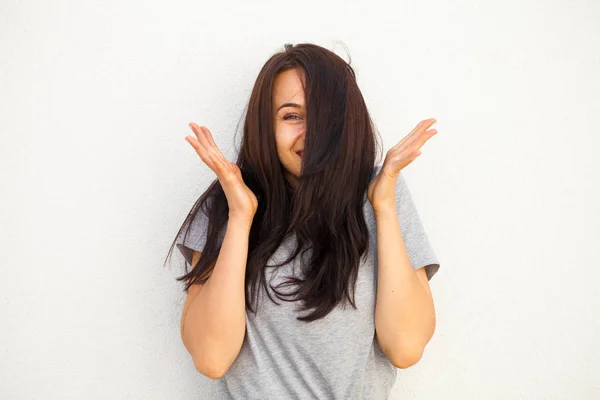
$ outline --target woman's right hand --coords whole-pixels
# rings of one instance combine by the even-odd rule
[[[227,199],[229,208],[229,217],[245,219],[251,222],[256,212],[258,205],[257,197],[244,182],[242,176],[241,171],[237,165],[228,161],[223,155],[216,145],[210,131],[204,126],[200,126],[193,122],[189,124],[196,137],[188,136],[185,137],[186,141],[193,147],[202,160],[210,169],[214,171],[223,189]]]

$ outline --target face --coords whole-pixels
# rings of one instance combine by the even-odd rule
[[[286,178],[292,187],[296,186],[302,163],[302,153],[304,146],[306,113],[304,93],[302,83],[304,77],[302,69],[293,69],[279,73],[274,80],[273,95],[273,124],[275,132],[275,138],[278,156],[283,167]]]

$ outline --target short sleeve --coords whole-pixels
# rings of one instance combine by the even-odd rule
[[[436,274],[440,266],[439,261],[430,243],[426,232],[422,223],[415,204],[414,203],[409,189],[401,170],[396,183],[396,210],[398,214],[400,229],[411,264],[415,270],[425,266],[428,281]]]
[[[190,225],[190,221],[187,221],[185,225],[177,237],[176,242],[177,247],[187,262],[192,266],[192,261],[193,249],[200,252],[203,250],[206,243],[208,227],[208,218],[205,214],[202,208],[199,208],[191,223],[191,228]],[[190,227],[188,232],[188,227]]]

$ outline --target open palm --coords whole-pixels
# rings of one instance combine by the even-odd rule
[[[373,180],[369,186],[368,191],[368,198],[375,211],[391,207],[395,207],[395,183],[401,170],[417,158],[421,153],[420,149],[428,139],[437,133],[437,129],[428,129],[437,121],[433,118],[422,121],[405,137],[387,152],[383,165],[377,176]]]
[[[244,183],[240,168],[234,163],[228,161],[217,146],[210,132],[207,127],[198,125],[192,122],[189,125],[196,137],[188,136],[185,137],[186,141],[193,147],[202,160],[210,169],[214,171],[224,191],[228,202],[230,218],[235,217],[252,220],[257,209],[258,203],[257,198],[250,188]]]

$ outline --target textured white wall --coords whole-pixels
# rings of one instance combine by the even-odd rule
[[[600,3],[593,1],[434,1],[397,3],[332,1],[276,2],[71,2],[4,2],[0,7],[0,228],[0,399],[206,399],[211,381],[196,372],[179,338],[179,319],[184,296],[174,278],[181,274],[182,259],[177,252],[169,269],[161,266],[168,248],[191,205],[214,176],[185,141],[190,120],[210,127],[224,153],[234,159],[233,134],[259,69],[269,56],[285,43],[313,42],[334,50],[347,60],[343,44],[349,49],[363,93],[388,150],[422,119],[436,117],[439,133],[423,147],[423,154],[404,172],[442,267],[431,283],[438,316],[437,330],[420,363],[400,373],[391,399],[599,399],[600,301],[600,205],[597,119],[600,111]]]

